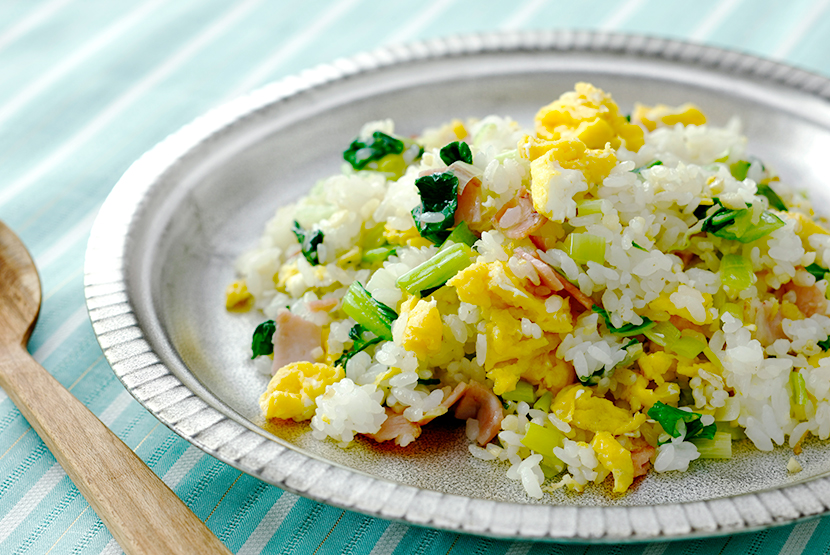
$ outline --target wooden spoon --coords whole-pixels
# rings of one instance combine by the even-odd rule
[[[0,222],[0,384],[42,439],[127,554],[174,554],[231,553],[205,525],[143,462],[137,455],[29,355],[26,345],[38,316],[41,300],[40,282],[35,265],[22,242],[7,226]]]

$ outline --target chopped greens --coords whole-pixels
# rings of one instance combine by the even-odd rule
[[[252,359],[263,355],[269,355],[273,353],[273,336],[276,330],[275,320],[268,319],[257,326],[253,334],[251,347],[253,352]]]
[[[830,271],[822,267],[815,263],[813,263],[808,266],[805,269],[817,279],[815,280],[820,280],[825,279],[826,274]]]
[[[783,201],[769,185],[761,183],[757,185],[757,194],[765,197],[768,199],[770,207],[780,211],[787,211],[788,209]]]
[[[664,322],[659,322],[653,327],[643,332],[646,337],[651,341],[669,350],[671,350],[674,345],[681,337],[681,333],[679,329],[668,321]]]
[[[610,317],[605,309],[595,304],[592,308],[594,312],[598,313],[603,319],[607,328],[611,333],[625,337],[628,336],[639,335],[652,328],[657,324],[648,318],[643,317],[643,323],[638,325],[628,323],[618,328],[613,326],[611,323]],[[625,346],[625,349],[632,344],[630,343]]]
[[[506,400],[519,402],[523,401],[531,405],[535,402],[536,398],[533,385],[523,380],[519,380],[514,390],[502,394],[502,398]]]
[[[701,437],[694,438],[690,441],[697,447],[701,459],[731,459],[732,455],[732,434],[719,431],[714,434],[712,439],[701,438]]]
[[[697,413],[685,411],[681,409],[670,406],[658,401],[647,411],[648,416],[659,423],[665,432],[674,438],[682,438],[685,440],[690,440],[694,438],[713,439],[717,430],[715,423],[704,426],[701,421],[702,415]]]
[[[739,254],[727,254],[722,257],[720,268],[720,278],[723,285],[737,292],[743,291],[752,285],[756,279],[752,267],[750,260],[746,257]]]
[[[747,176],[748,171],[751,165],[750,161],[743,160],[739,160],[739,161],[732,163],[729,168],[732,175],[735,179],[739,181],[743,181]]]
[[[636,174],[640,174],[643,170],[652,168],[653,167],[663,165],[663,162],[659,160],[655,160],[643,166],[635,168],[635,169],[630,171]]]
[[[414,182],[420,193],[421,204],[412,210],[412,215],[420,235],[437,244],[441,244],[450,234],[449,230],[454,224],[455,211],[458,205],[457,191],[458,187],[458,178],[451,172],[444,172],[420,177]]]
[[[533,405],[532,408],[546,412],[550,412],[550,407],[552,403],[552,393],[549,391],[545,391],[536,401]]]
[[[362,260],[369,264],[373,264],[382,262],[390,256],[397,254],[397,246],[387,244],[387,245],[382,246],[367,250],[363,253]]]
[[[463,243],[472,248],[478,238],[469,228],[465,222],[461,221],[452,231],[445,241],[441,246],[441,250],[448,248],[454,244]]]
[[[822,340],[817,342],[817,345],[825,351],[829,350],[830,348],[830,337],[826,338],[828,339]]]
[[[648,250],[635,242],[632,242],[632,246],[637,249],[643,251],[648,252]]]
[[[806,382],[803,376],[800,372],[795,371],[790,374],[790,383],[792,390],[792,399],[794,404],[799,405],[805,405],[807,400],[807,395]]]
[[[372,142],[364,141],[359,138],[354,139],[347,150],[343,152],[343,157],[356,170],[363,170],[369,162],[380,160],[388,154],[399,154],[403,152],[404,148],[404,142],[380,131],[375,131],[372,135]]]
[[[442,161],[448,166],[457,161],[461,161],[471,165],[473,162],[472,154],[469,146],[464,141],[456,141],[448,144],[439,150],[439,154]]]
[[[342,307],[343,311],[356,322],[382,339],[392,340],[391,325],[398,316],[394,309],[378,301],[372,297],[360,282],[354,281],[343,298]]]
[[[600,236],[588,233],[570,233],[567,237],[564,243],[564,250],[577,264],[586,264],[591,261],[601,264],[605,263],[606,240]]]
[[[300,244],[302,254],[311,265],[319,265],[319,258],[317,250],[319,245],[323,242],[324,236],[323,232],[319,229],[315,230],[304,230],[295,219],[292,227],[292,231]]]
[[[545,464],[557,472],[564,470],[565,465],[554,453],[554,448],[563,446],[565,437],[563,433],[557,429],[544,426],[531,422],[529,422],[525,434],[521,441],[524,446],[543,456],[543,460]]]
[[[348,362],[353,356],[371,346],[380,342],[384,339],[376,336],[366,339],[363,336],[368,330],[360,324],[355,324],[350,330],[348,334],[353,343],[351,348],[343,352],[339,358],[335,362],[335,366],[341,366],[345,367]]]
[[[718,199],[713,199],[718,207],[713,213],[709,214],[703,222],[702,231],[726,239],[747,243],[757,240],[785,225],[781,219],[771,212],[764,210],[759,216],[758,224],[752,222],[753,208],[735,210],[724,207]]]
[[[474,251],[464,243],[455,243],[450,246],[441,250],[431,258],[399,277],[396,282],[396,286],[412,294],[420,293],[423,297],[426,292],[430,292],[442,286],[457,273],[471,265],[475,257]]]
[[[433,385],[437,385],[441,383],[441,380],[436,378],[418,378],[417,383],[420,385],[429,386]]]

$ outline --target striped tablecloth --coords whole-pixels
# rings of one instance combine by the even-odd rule
[[[596,546],[509,542],[406,526],[319,504],[251,478],[205,454],[172,433],[132,399],[112,373],[94,337],[83,299],[83,258],[90,227],[103,200],[130,163],[161,139],[212,107],[266,83],[314,65],[389,44],[452,34],[511,29],[593,29],[671,37],[745,51],[830,76],[830,0],[697,0],[557,1],[349,0],[242,0],[1,0],[0,5],[0,218],[24,239],[39,266],[44,291],[41,317],[29,344],[35,357],[140,455],[234,553],[512,553],[580,553],[790,554],[826,552],[830,544],[830,519],[817,519],[761,532],[689,542]],[[118,553],[121,549],[10,400],[0,390],[0,553]]]

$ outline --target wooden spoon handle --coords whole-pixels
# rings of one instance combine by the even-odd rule
[[[11,345],[0,349],[0,384],[42,439],[127,554],[160,554],[231,553],[206,526],[143,462],[140,458],[79,401],[33,359],[24,348]]]

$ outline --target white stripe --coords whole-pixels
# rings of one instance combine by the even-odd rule
[[[523,542],[521,543],[513,543],[505,553],[505,555],[526,555],[535,544],[528,542]]]
[[[642,553],[642,555],[662,555],[666,550],[669,545],[668,543],[656,543],[654,544],[649,544],[646,548]]]
[[[8,537],[29,515],[58,484],[66,475],[60,465],[55,463],[26,493],[5,516],[0,522],[0,542],[5,541]]]
[[[629,0],[619,9],[610,15],[600,26],[600,30],[615,30],[624,23],[644,4],[644,0]]]
[[[798,23],[785,34],[785,39],[773,52],[772,57],[780,59],[786,58],[805,37],[810,29],[817,23],[823,21],[824,16],[824,12],[830,5],[830,0],[819,0],[813,4],[807,12],[799,15]]]
[[[236,555],[260,554],[270,540],[278,530],[282,522],[289,513],[299,498],[298,496],[287,492],[284,492],[262,519],[239,550]]]
[[[719,3],[715,9],[695,28],[688,38],[694,41],[700,41],[707,38],[717,26],[721,24],[735,9],[743,0],[728,0]]]
[[[55,242],[41,254],[35,256],[35,260],[39,269],[43,270],[57,260],[57,259],[78,242],[86,239],[89,233],[100,208],[101,204],[98,204],[79,222],[67,231],[61,234],[60,239]]]
[[[192,470],[205,454],[201,450],[191,444],[181,456],[161,478],[171,490],[174,490],[185,476]]]
[[[57,166],[93,137],[121,113],[164,79],[176,71],[203,48],[249,12],[263,0],[248,0],[216,18],[215,22],[144,78],[109,105],[84,127],[44,160],[33,165],[33,169],[5,187],[0,193],[0,205],[4,204]]]
[[[797,524],[793,528],[788,538],[779,552],[779,555],[798,555],[802,554],[818,525],[822,521],[818,517],[811,520]]]
[[[320,34],[345,13],[349,11],[362,0],[342,0],[332,3],[326,10],[301,32],[294,35],[268,58],[260,64],[242,80],[241,84],[225,97],[225,101],[229,100],[248,92],[252,89],[261,85],[264,81],[272,79],[276,70],[299,51],[317,40]]]
[[[439,15],[450,7],[457,0],[436,0],[430,5],[424,9],[419,10],[416,17],[412,18],[407,25],[397,29],[386,38],[382,43],[385,44],[390,42],[403,43],[413,39]]]
[[[511,30],[519,28],[547,3],[547,0],[530,0],[524,4],[521,8],[515,11],[499,28],[506,30]]]
[[[12,116],[19,113],[22,107],[31,101],[92,56],[126,33],[132,27],[138,23],[158,7],[165,4],[165,0],[153,0],[136,9],[85,44],[79,49],[67,56],[60,58],[60,63],[31,83],[0,107],[0,127]]]
[[[50,17],[71,0],[54,0],[51,2],[38,8],[26,18],[20,21],[0,36],[0,51]]]
[[[129,392],[123,389],[119,394],[101,414],[99,418],[106,426],[110,427],[115,421],[129,406],[132,399],[133,399]]]
[[[109,541],[101,552],[101,555],[120,555],[124,553],[117,541],[114,538]]]
[[[408,530],[408,526],[398,523],[391,523],[384,531],[378,540],[369,555],[383,555],[394,552],[396,548]]]
[[[32,355],[35,360],[41,364],[65,341],[81,326],[89,320],[86,306],[83,306],[68,317],[66,321],[49,337],[44,341]]]

